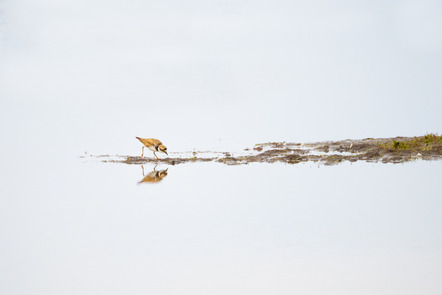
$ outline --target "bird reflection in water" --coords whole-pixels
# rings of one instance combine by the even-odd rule
[[[155,166],[153,171],[152,171],[146,175],[145,175],[144,171],[144,167],[145,166],[141,165],[143,173],[144,178],[140,181],[138,182],[139,184],[144,183],[156,183],[162,181],[165,176],[166,178],[168,169],[162,170],[156,170],[157,165]]]

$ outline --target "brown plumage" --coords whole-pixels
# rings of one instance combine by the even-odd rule
[[[144,177],[139,183],[155,183],[159,182],[163,180],[163,178],[167,176],[167,171],[168,169],[156,171],[154,168],[154,171],[151,172]],[[144,166],[143,168],[143,177],[144,175]]]
[[[136,137],[143,145],[141,157],[145,156],[144,155],[144,147],[146,147],[153,151],[154,156],[158,159],[159,159],[155,153],[156,152],[164,152],[168,156],[167,149],[162,143],[160,140],[152,138],[146,138],[148,139],[137,137]]]

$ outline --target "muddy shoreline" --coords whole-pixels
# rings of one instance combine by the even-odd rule
[[[306,162],[313,162],[324,165],[334,165],[345,162],[354,162],[358,161],[388,163],[403,163],[420,159],[430,161],[442,159],[442,136],[430,134],[424,136],[416,137],[370,138],[357,140],[351,139],[336,141],[330,141],[310,143],[273,142],[257,144],[253,147],[244,149],[243,153],[217,152],[200,152],[196,151],[186,153],[176,153],[166,158],[156,159],[151,156],[125,156],[121,155],[113,156],[92,156],[104,162],[112,163],[135,164],[158,163],[172,165],[199,162],[216,162],[231,165],[240,165],[252,163],[277,163],[296,164]]]

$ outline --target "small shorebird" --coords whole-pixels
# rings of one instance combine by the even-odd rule
[[[142,164],[141,166],[143,171],[143,174],[144,178],[140,181],[137,183],[156,183],[162,181],[167,175],[167,173],[168,169],[162,170],[157,171],[155,166],[153,171],[149,173],[145,176],[144,172],[144,168]]]
[[[150,149],[153,153],[157,159],[159,159],[155,153],[156,152],[162,152],[168,155],[167,150],[167,149],[162,143],[162,142],[157,139],[151,138],[146,139],[138,137],[136,137],[143,145],[141,157],[143,157],[144,153],[144,147],[146,147]]]

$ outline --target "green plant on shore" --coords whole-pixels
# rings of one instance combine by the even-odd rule
[[[399,140],[393,140],[389,142],[378,145],[382,148],[391,150],[395,151],[414,150],[419,150],[426,151],[431,150],[433,145],[437,144],[442,143],[442,136],[435,134],[427,134],[420,137],[414,137],[413,139],[401,141]]]
[[[442,136],[439,136],[435,134],[426,134],[423,139],[423,141],[427,146],[433,143],[442,142]]]
[[[393,140],[393,141],[392,145],[393,149],[400,150],[408,150],[410,148],[409,144],[406,143],[408,142],[404,142]]]

